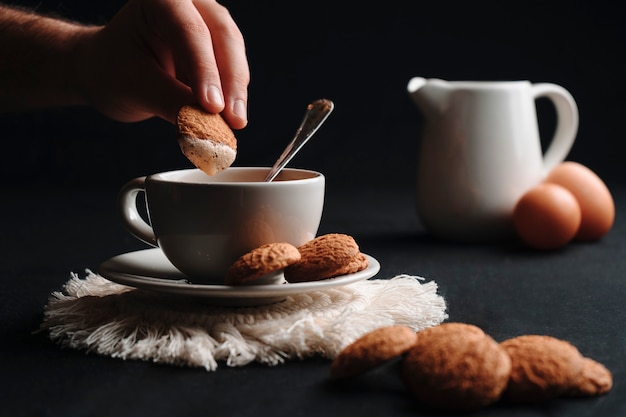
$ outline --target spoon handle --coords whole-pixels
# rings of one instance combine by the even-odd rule
[[[332,101],[325,99],[320,99],[308,104],[304,118],[293,139],[287,146],[266,177],[264,181],[269,182],[273,180],[284,167],[320,127],[332,111],[334,109],[334,105]]]

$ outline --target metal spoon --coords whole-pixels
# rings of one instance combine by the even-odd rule
[[[327,118],[334,108],[333,102],[326,99],[320,99],[308,104],[304,118],[295,135],[271,169],[264,181],[269,182],[273,180],[293,157],[312,136]]]

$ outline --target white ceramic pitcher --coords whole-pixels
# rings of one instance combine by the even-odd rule
[[[415,77],[408,84],[408,92],[424,115],[424,127],[418,161],[416,191],[418,214],[425,228],[434,235],[446,240],[466,242],[481,242],[497,240],[513,235],[511,217],[514,206],[523,193],[541,181],[550,169],[565,159],[573,144],[578,130],[578,108],[571,94],[562,87],[549,83],[532,84],[528,81],[448,81]],[[535,102],[541,96],[551,100],[556,109],[557,123],[554,135],[544,152],[540,140]]]

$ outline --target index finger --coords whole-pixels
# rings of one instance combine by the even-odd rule
[[[225,106],[223,114],[225,118],[233,128],[244,128],[247,123],[247,115],[248,87],[250,79],[250,75],[246,52],[244,37],[227,9],[213,0],[196,0],[195,4],[207,25],[211,34],[213,45],[213,49],[219,73],[225,101]]]
[[[168,45],[171,50],[175,65],[176,77],[190,87],[199,103],[210,112],[217,113],[224,109],[224,103],[219,71],[214,51],[211,33],[203,17],[191,0],[155,0],[151,1],[144,1],[142,6],[144,15],[151,30]]]

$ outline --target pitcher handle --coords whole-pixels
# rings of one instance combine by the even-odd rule
[[[546,174],[558,164],[564,161],[573,145],[577,134],[579,123],[579,114],[577,105],[572,95],[564,88],[558,85],[550,83],[539,83],[533,85],[533,95],[535,100],[541,97],[545,97],[551,100],[555,107],[557,117],[555,133],[544,154],[544,174]]]
[[[126,183],[121,189],[118,195],[117,204],[118,212],[121,218],[123,224],[130,233],[140,240],[154,247],[158,246],[156,237],[152,228],[141,216],[137,208],[137,197],[139,193],[145,193],[145,184],[146,176],[133,179]]]

